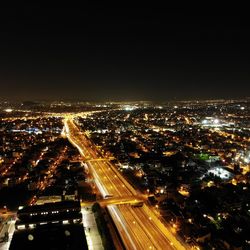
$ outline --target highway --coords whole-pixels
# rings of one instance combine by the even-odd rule
[[[142,197],[123,177],[108,159],[104,159],[98,151],[96,147],[78,127],[74,122],[73,117],[66,117],[64,121],[64,132],[69,140],[79,151],[85,160],[87,166],[93,176],[97,186],[104,199],[107,200],[107,208],[112,218],[127,249],[160,249],[164,250],[169,249],[176,249],[180,250],[189,249],[189,247],[178,241],[170,229],[166,228],[160,220],[149,207],[145,204],[141,207],[133,207],[129,204],[136,201]]]
[[[71,119],[65,119],[65,127],[66,135],[72,144],[77,147],[82,156],[86,159],[86,163],[89,169],[94,177],[96,184],[103,197],[109,196],[116,197],[131,196],[131,200],[135,198],[133,197],[139,195],[134,189],[121,175],[117,170],[110,162],[108,159],[103,158],[97,150],[94,144],[90,142],[90,141],[79,129]]]
[[[171,232],[166,238],[166,232],[159,230],[159,226],[156,218],[149,216],[148,215],[147,207],[145,205],[142,207],[133,207],[128,204],[124,205],[108,205],[108,209],[114,221],[119,220],[122,222],[117,225],[120,230],[119,231],[124,233],[125,237],[126,245],[129,249],[179,249],[174,246],[174,243],[178,244],[173,236],[171,242],[168,237],[171,237]]]

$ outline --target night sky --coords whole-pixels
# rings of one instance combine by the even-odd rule
[[[49,8],[38,4],[0,8],[0,100],[6,99],[13,100],[88,100],[92,101],[123,100],[148,100],[159,101],[196,99],[238,98],[250,96],[250,69],[249,65],[250,51],[250,27],[247,22],[248,16],[242,13],[222,11],[215,12],[206,10],[203,6],[198,12],[184,7],[176,8],[148,5],[134,6],[107,6],[106,1],[101,4],[91,4],[86,0],[84,5],[80,7],[74,7],[60,5]]]

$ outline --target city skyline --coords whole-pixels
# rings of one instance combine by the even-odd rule
[[[244,250],[249,249],[250,162],[249,115],[250,100],[170,102],[159,104],[148,102],[113,102],[99,103],[77,102],[30,102],[18,103],[0,102],[0,170],[1,174],[0,183],[0,248],[4,250],[29,249],[159,249],[197,250],[206,249],[235,249]]]
[[[145,100],[156,101],[231,98],[235,99],[248,97],[249,90],[249,27],[242,13],[234,13],[206,12],[202,10],[199,14],[185,7],[173,8],[163,8],[159,6],[145,5],[130,7],[88,3],[80,8],[65,6],[46,8],[38,4],[7,8],[2,8],[1,19],[2,26],[0,43],[1,47],[0,71],[1,93],[0,98],[10,100],[58,100],[71,99],[97,101],[124,101]]]

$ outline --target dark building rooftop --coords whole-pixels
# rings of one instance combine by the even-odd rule
[[[32,249],[32,250],[36,249],[57,250],[69,250],[88,249],[85,237],[84,230],[83,226],[81,224],[65,225],[60,225],[49,225],[38,227],[34,229],[22,230],[15,232],[9,250],[19,250],[23,249],[27,250]]]
[[[59,250],[68,249],[87,249],[87,246],[82,219],[80,204],[78,201],[64,201],[62,202],[48,203],[41,205],[27,206],[17,212],[18,219],[15,226],[16,230],[12,238],[10,249],[12,250],[19,249],[17,250],[26,249],[61,249]]]

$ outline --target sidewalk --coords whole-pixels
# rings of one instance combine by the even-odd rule
[[[95,219],[94,213],[92,211],[91,206],[85,206],[87,207],[82,207],[81,211],[83,216],[83,224],[85,229],[85,233],[89,250],[104,250],[104,248],[102,244],[102,240],[98,230],[97,225]]]
[[[8,242],[1,242],[0,245],[0,250],[8,250],[14,233],[15,227],[15,221],[13,220],[11,220],[6,223],[8,224],[4,224],[2,229],[0,233],[0,240],[1,238],[1,241],[4,236],[5,232],[8,232],[9,234],[9,238]]]

